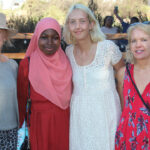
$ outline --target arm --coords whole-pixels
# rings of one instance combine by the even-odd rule
[[[118,14],[118,10],[114,9],[114,14],[116,17],[120,22],[121,24],[123,21],[123,20]]]
[[[118,63],[114,65],[113,66],[114,70],[117,72],[121,67],[125,66],[125,65],[124,61],[123,56]]]
[[[24,121],[25,117],[26,106],[27,102],[28,88],[28,61],[27,59],[23,59],[20,63],[18,71],[17,84],[17,95],[18,99],[19,115],[19,123],[20,121],[19,127],[21,127]]]
[[[123,109],[124,104],[123,93],[123,85],[124,79],[125,67],[120,68],[117,72],[116,76],[117,82],[117,89],[120,99],[121,105],[122,111]]]

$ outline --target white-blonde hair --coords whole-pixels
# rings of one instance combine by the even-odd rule
[[[135,61],[134,57],[130,49],[131,42],[132,32],[136,29],[142,30],[144,32],[148,35],[150,36],[150,25],[148,24],[140,23],[136,23],[132,25],[128,28],[127,32],[128,44],[126,48],[127,52],[126,53],[126,61],[130,63],[134,63]]]
[[[89,23],[94,22],[94,24],[93,28],[90,32],[90,36],[92,41],[95,42],[101,41],[105,39],[106,38],[105,34],[101,31],[100,26],[97,20],[92,12],[89,8],[82,4],[76,4],[71,7],[70,8],[66,17],[65,25],[64,26],[63,34],[65,41],[69,44],[73,44],[75,43],[75,39],[72,36],[69,30],[68,24],[69,20],[69,16],[72,12],[73,10],[77,9],[81,10],[87,14],[88,16],[89,22],[91,22]]]

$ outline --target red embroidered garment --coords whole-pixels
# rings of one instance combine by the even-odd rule
[[[120,121],[116,134],[115,145],[115,149],[118,150],[150,150],[150,113],[146,107],[145,107],[137,93],[132,83],[128,74],[127,75],[127,71],[125,71],[123,95],[124,95],[124,107]],[[150,106],[150,82],[146,87],[142,94],[142,96],[146,103],[149,103]],[[133,76],[134,65],[130,65],[129,69],[133,80],[134,82],[134,74]]]

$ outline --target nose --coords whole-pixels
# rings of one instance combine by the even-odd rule
[[[78,21],[76,21],[75,27],[78,28],[80,28],[80,22]]]
[[[140,47],[141,45],[141,41],[139,39],[136,43],[136,47]]]
[[[48,42],[47,40],[48,44],[52,44],[52,38],[48,38]]]

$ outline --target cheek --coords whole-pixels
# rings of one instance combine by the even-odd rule
[[[56,46],[55,45],[56,52],[58,50],[61,44],[60,41],[55,44]]]
[[[44,44],[43,41],[39,40],[38,43],[38,47],[39,45],[40,51],[42,49]]]
[[[68,25],[68,28],[70,32],[72,32],[74,27],[72,25]]]
[[[135,46],[135,44],[133,42],[132,45],[131,43],[129,47],[131,51],[134,50]]]
[[[6,37],[4,33],[2,34],[1,32],[0,37],[0,41],[2,42],[6,41]]]
[[[0,49],[6,40],[3,35],[0,35]]]
[[[147,46],[147,47],[150,52],[150,41]]]

